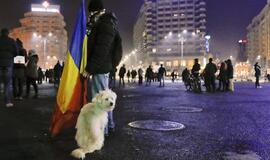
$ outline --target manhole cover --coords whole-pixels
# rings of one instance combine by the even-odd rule
[[[158,131],[168,131],[181,130],[185,128],[185,126],[183,124],[175,122],[168,121],[152,120],[146,120],[144,121],[137,121],[129,123],[128,125],[133,128],[149,130]]]
[[[254,152],[250,151],[245,151],[247,152],[242,153],[226,152],[224,158],[224,160],[262,160],[262,158]]]
[[[175,112],[188,113],[202,112],[204,110],[202,108],[190,107],[169,107],[167,108],[162,108],[162,110]]]

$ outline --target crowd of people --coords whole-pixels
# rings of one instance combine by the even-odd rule
[[[34,92],[33,98],[38,98],[38,84],[42,84],[44,80],[45,81],[54,81],[56,85],[59,83],[63,67],[61,66],[59,60],[53,69],[48,69],[44,73],[40,67],[38,67],[39,57],[35,50],[30,50],[28,51],[24,48],[23,43],[19,38],[15,40],[9,37],[9,29],[2,29],[0,39],[0,74],[1,80],[0,87],[1,93],[4,93],[6,107],[14,107],[13,99],[18,100],[23,100],[23,98],[29,98],[30,94],[30,87],[33,86]]]
[[[150,86],[152,82],[160,82],[160,87],[165,87],[165,78],[167,74],[167,72],[163,65],[161,64],[158,70],[158,72],[154,72],[152,67],[151,65],[145,70],[145,74],[143,68],[139,68],[138,70],[135,69],[127,70],[125,64],[123,64],[120,68],[119,73],[118,71],[119,81],[119,87],[126,87],[124,86],[126,85],[125,78],[127,79],[127,83],[132,84],[133,84],[137,83],[136,79],[138,79],[138,83],[140,86],[143,85],[143,81],[145,77],[145,80],[146,86]],[[116,76],[117,70],[113,70],[115,71],[110,72],[109,79],[109,83],[111,88],[115,88],[116,86]],[[176,75],[173,75],[172,81],[173,79],[173,82],[176,78]]]
[[[199,60],[197,59],[194,60],[194,64],[191,71],[190,71],[186,68],[182,73],[182,78],[187,90],[192,90],[196,92],[202,92],[201,84],[201,80],[205,81],[203,86],[205,86],[207,92],[211,92],[222,91],[222,92],[229,91],[234,91],[233,79],[234,71],[233,65],[231,60],[229,59],[223,62],[221,62],[219,67],[214,63],[212,58],[210,58],[208,63],[203,71],[201,71],[201,67],[199,63]],[[219,80],[218,87],[217,89],[216,80]]]

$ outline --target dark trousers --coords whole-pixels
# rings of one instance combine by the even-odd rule
[[[14,74],[13,81],[13,93],[14,97],[22,97],[23,92],[23,88],[25,77],[25,72],[24,68],[15,68],[14,71],[13,76]]]
[[[152,78],[150,77],[146,77],[146,85],[149,85],[147,84],[151,85]]]
[[[120,77],[119,82],[119,87],[121,87],[121,83],[122,84],[124,88],[125,84],[124,77]]]
[[[216,80],[215,76],[208,76],[210,77],[206,77],[205,80],[207,92],[215,92],[216,90],[216,85],[215,80]]]
[[[255,86],[256,88],[260,86],[259,79],[261,77],[257,76],[256,75],[256,79]]]
[[[13,71],[13,67],[0,67],[0,77],[1,81],[0,86],[2,82],[4,85],[4,89],[5,101],[6,105],[7,103],[11,103],[12,95],[12,79]]]
[[[142,85],[143,81],[143,77],[141,76],[139,76],[139,85]]]
[[[229,87],[228,83],[229,84],[227,80],[225,79],[220,79],[219,82],[219,86],[218,90],[223,91],[229,90],[228,89],[228,85]]]
[[[14,77],[13,80],[13,93],[14,97],[22,97],[23,91],[23,87],[24,79],[19,77]]]
[[[29,96],[30,92],[30,85],[32,85],[34,87],[35,95],[39,94],[38,93],[38,89],[36,81],[36,78],[27,77],[26,84],[26,95]]]

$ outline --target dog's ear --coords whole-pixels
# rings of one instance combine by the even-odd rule
[[[96,95],[92,100],[92,102],[99,102],[102,97],[102,94],[100,93]]]

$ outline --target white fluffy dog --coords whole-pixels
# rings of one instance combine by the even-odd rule
[[[104,131],[108,121],[108,117],[107,112],[113,110],[115,106],[117,96],[113,91],[109,90],[104,90],[106,91],[101,91],[97,96],[93,98],[92,103],[90,103],[86,105],[82,108],[79,116],[77,122],[76,127],[77,131],[75,139],[76,139],[77,143],[80,148],[79,148],[75,150],[71,153],[72,156],[79,159],[83,159],[85,158],[85,154],[95,152],[93,151],[99,150],[103,147],[104,141]]]

